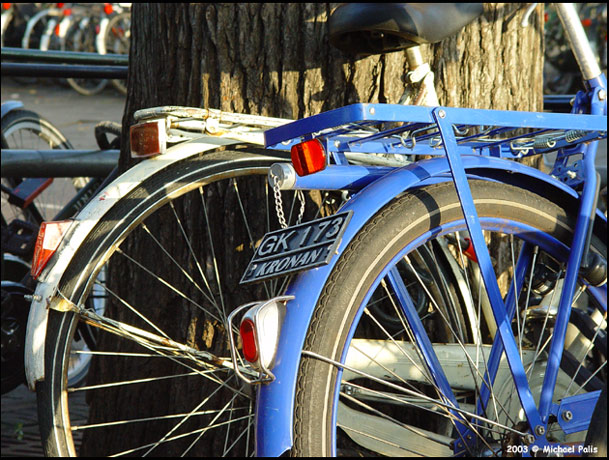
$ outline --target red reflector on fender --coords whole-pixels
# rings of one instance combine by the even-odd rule
[[[317,139],[313,139],[308,141],[294,145],[291,149],[291,159],[295,170],[300,177],[305,176],[325,169],[326,165],[326,154],[322,142]]]
[[[258,352],[255,334],[255,326],[252,320],[246,319],[240,324],[240,335],[242,340],[243,346],[243,351],[245,359],[249,362],[255,363],[258,359]]]
[[[157,120],[134,125],[130,127],[130,136],[131,156],[134,158],[143,158],[165,153],[166,145],[165,120]]]
[[[37,279],[57,249],[65,233],[73,221],[71,220],[51,222],[43,222],[40,227],[35,246],[33,259],[31,269],[31,274],[34,279]]]

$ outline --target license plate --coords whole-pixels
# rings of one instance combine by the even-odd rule
[[[352,210],[272,232],[266,234],[249,264],[240,282],[242,284],[268,279],[325,265],[329,263],[339,244],[345,229],[352,215]]]

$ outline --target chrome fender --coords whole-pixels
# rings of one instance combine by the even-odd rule
[[[144,180],[174,163],[203,152],[214,150],[223,146],[243,144],[243,141],[204,135],[203,137],[179,144],[169,149],[166,154],[148,159],[131,168],[98,193],[80,212],[75,218],[63,239],[57,251],[39,278],[30,309],[26,333],[25,354],[25,370],[28,387],[34,391],[36,382],[45,379],[44,366],[45,342],[49,309],[58,303],[57,286],[63,273],[81,244],[91,231],[110,209]]]
[[[280,455],[292,447],[293,439],[292,433],[295,393],[298,368],[305,338],[317,300],[321,291],[343,251],[365,223],[394,197],[407,190],[434,183],[452,180],[447,160],[443,157],[418,162],[391,172],[367,186],[344,205],[341,211],[353,210],[353,215],[335,255],[328,265],[304,272],[295,278],[285,293],[295,298],[287,303],[285,317],[278,346],[275,366],[272,370],[276,378],[273,382],[260,386],[257,397],[256,424],[256,456],[270,457]],[[578,198],[574,190],[536,169],[511,161],[491,157],[463,156],[463,163],[469,178],[506,183],[529,189],[556,202],[564,203],[570,201],[575,205]],[[607,220],[599,213],[605,224]]]

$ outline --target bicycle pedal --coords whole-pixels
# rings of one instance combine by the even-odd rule
[[[53,178],[30,178],[25,179],[12,190],[9,196],[8,202],[23,209],[27,208],[35,198],[53,182]]]
[[[15,219],[8,226],[2,236],[2,253],[6,252],[29,259],[32,256],[38,232],[38,226],[24,221]]]

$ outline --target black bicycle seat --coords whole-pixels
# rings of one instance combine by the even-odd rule
[[[438,42],[454,34],[483,13],[482,3],[347,3],[338,7],[332,14],[329,20],[329,36],[331,44],[347,54],[363,55],[378,54],[396,51],[422,44]]]

